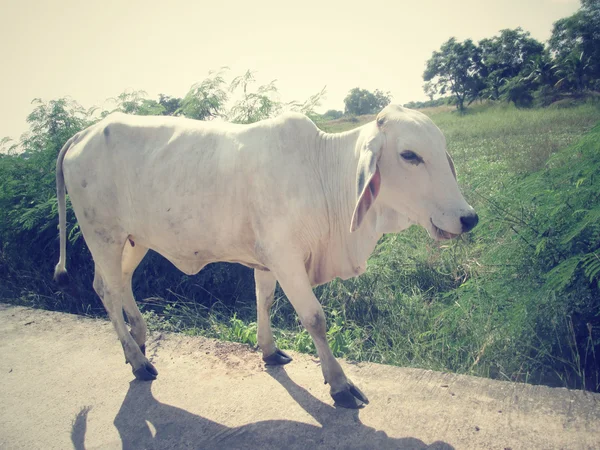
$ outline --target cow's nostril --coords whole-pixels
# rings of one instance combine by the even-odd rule
[[[462,231],[464,232],[468,232],[474,228],[477,224],[478,222],[478,218],[477,214],[471,214],[473,215],[464,216],[460,218],[460,219],[462,226]]]

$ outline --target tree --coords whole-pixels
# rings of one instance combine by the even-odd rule
[[[384,92],[376,89],[373,93],[365,89],[361,89],[357,87],[350,91],[344,100],[345,108],[345,114],[350,115],[361,115],[377,113],[391,102],[391,94],[388,92]]]
[[[496,100],[500,98],[502,87],[506,82],[516,77],[523,75],[523,70],[536,58],[540,57],[544,51],[543,44],[531,37],[529,32],[524,31],[519,26],[518,28],[501,30],[499,35],[481,40],[478,46],[478,69],[479,75],[484,82],[485,86],[482,90],[483,96]]]
[[[390,91],[384,92],[377,89],[374,91],[374,95],[376,100],[376,110],[373,112],[378,112],[384,108],[391,103],[391,101],[392,97]]]
[[[36,106],[28,117],[29,131],[22,136],[19,149],[10,155],[0,157],[0,264],[3,274],[0,290],[4,293],[11,293],[16,296],[20,291],[26,275],[29,288],[33,285],[42,290],[55,259],[57,228],[55,174],[57,154],[68,139],[94,121],[91,116],[96,108],[86,110],[70,98],[61,98],[45,102],[36,98],[32,103]],[[69,206],[67,223],[75,224],[73,212]],[[77,238],[71,233],[68,238],[73,241]],[[71,252],[70,258],[73,262],[76,252]]]
[[[293,101],[285,105],[291,110],[300,112],[309,116],[316,116],[315,109],[321,105],[321,101],[326,98],[326,85],[322,89],[322,90],[311,96],[307,100],[303,102],[299,102]]]
[[[165,95],[161,93],[159,96],[159,103],[164,109],[162,113],[163,115],[174,116],[181,107],[182,99],[180,98],[172,97]]]
[[[430,80],[423,85],[423,90],[425,94],[429,97],[429,101],[433,102],[434,98],[434,97],[437,93],[437,88]]]
[[[225,81],[223,77],[223,73],[226,68],[223,68],[217,72],[209,72],[209,77],[200,82],[193,85],[181,102],[181,107],[174,113],[183,115],[186,117],[199,120],[205,120],[223,116],[224,112],[224,108],[228,98],[228,94],[225,90]]]
[[[591,69],[591,58],[583,53],[575,50],[565,58],[560,63],[555,66],[556,74],[560,79],[556,82],[555,87],[560,88],[565,87],[578,93],[582,92],[587,88],[589,81]]]
[[[548,86],[553,86],[556,82],[556,74],[549,53],[545,50],[542,54],[538,55],[531,59],[522,72],[526,76],[527,80],[535,83],[537,87]]]
[[[507,78],[503,77],[501,69],[493,71],[485,77],[481,77],[484,83],[485,87],[481,92],[482,97],[487,98],[494,100],[498,100],[500,98],[502,86],[507,80]]]
[[[295,101],[284,103],[279,100],[279,94],[274,80],[267,84],[258,87],[253,91],[250,86],[255,83],[254,72],[248,70],[244,74],[233,79],[230,85],[229,90],[231,94],[240,89],[242,90],[241,97],[231,108],[226,115],[231,122],[238,123],[252,123],[275,116],[284,110],[288,110],[300,112],[309,116],[315,116],[314,110],[319,106],[326,93],[326,87],[323,87],[320,91],[313,95],[303,102]]]
[[[562,67],[567,71],[572,70],[576,59],[585,60],[585,76],[591,81],[600,79],[600,0],[581,0],[581,9],[571,16],[561,19],[554,23],[551,37],[549,41],[549,46],[556,63],[557,69],[564,65],[572,67]],[[568,88],[573,86],[563,85]]]
[[[452,94],[460,111],[465,111],[464,101],[473,101],[478,96],[479,88],[477,69],[478,55],[477,48],[470,39],[463,42],[457,42],[455,38],[451,38],[441,46],[440,51],[435,51],[427,62],[426,69],[423,75],[424,81],[431,82],[430,86],[443,96],[448,92]]]
[[[533,99],[533,84],[528,80],[520,76],[516,76],[507,80],[503,86],[502,93],[500,98],[508,102],[513,102],[516,107],[526,107],[531,106]]]
[[[92,123],[92,116],[97,108],[91,108],[87,110],[75,101],[68,98],[62,98],[45,102],[36,97],[32,102],[35,106],[34,110],[28,115],[27,120],[30,129],[21,138],[20,146],[28,153],[40,151],[51,148],[52,157],[56,157],[60,149],[69,138],[79,131]]]
[[[328,110],[320,117],[324,120],[333,120],[341,118],[343,116],[343,112],[338,110]]]
[[[164,111],[164,107],[154,100],[146,99],[147,93],[142,90],[135,91],[134,89],[130,91],[125,91],[118,96],[119,97],[109,99],[117,104],[116,111],[120,111],[128,114],[143,115],[161,115]],[[105,110],[104,115],[107,115],[109,112]]]
[[[546,51],[541,55],[537,56],[531,60],[527,67],[523,70],[524,78],[527,82],[530,82],[533,90],[536,90],[536,95],[542,106],[546,106],[555,101],[557,93],[555,88],[556,78],[556,71],[548,51]]]
[[[233,79],[229,87],[229,92],[232,93],[241,87],[242,92],[242,97],[233,105],[228,114],[228,119],[234,123],[241,123],[245,124],[252,123],[268,118],[280,112],[282,108],[282,103],[277,99],[278,93],[274,80],[267,84],[259,86],[255,91],[248,90],[250,86],[255,83],[254,73],[248,69],[244,74]]]

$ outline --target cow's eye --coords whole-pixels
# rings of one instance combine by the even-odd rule
[[[413,164],[418,164],[422,162],[423,162],[422,158],[414,152],[409,150],[404,150],[400,155],[404,160]]]

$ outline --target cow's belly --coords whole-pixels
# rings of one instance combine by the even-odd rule
[[[270,270],[260,263],[256,262],[253,258],[248,258],[245,260],[224,260],[220,259],[213,261],[207,261],[203,259],[193,260],[188,260],[174,257],[167,255],[162,255],[167,259],[182,272],[188,275],[195,275],[208,264],[214,262],[223,262],[238,263],[250,268],[266,271]]]
[[[256,258],[254,241],[250,232],[242,236],[229,233],[217,233],[213,230],[198,228],[194,230],[179,229],[176,233],[173,229],[155,228],[138,235],[132,234],[132,239],[162,255],[184,273],[190,275],[196,274],[207,264],[215,262],[224,262],[239,263],[248,267],[266,270],[262,262]]]
[[[197,273],[211,261],[197,260],[188,260],[177,258],[172,257],[167,255],[162,255],[167,259],[176,267],[182,272],[188,275],[193,275]]]

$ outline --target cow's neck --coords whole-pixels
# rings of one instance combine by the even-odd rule
[[[318,165],[321,172],[321,181],[325,189],[328,203],[329,235],[326,252],[327,264],[334,271],[326,278],[340,277],[344,279],[359,275],[366,269],[366,262],[382,233],[377,230],[377,204],[374,205],[365,217],[359,229],[351,234],[350,229],[351,220],[356,204],[356,174],[360,147],[369,127],[374,125],[369,124],[348,132],[336,134],[321,134],[321,141],[322,147],[318,153],[321,160]]]

